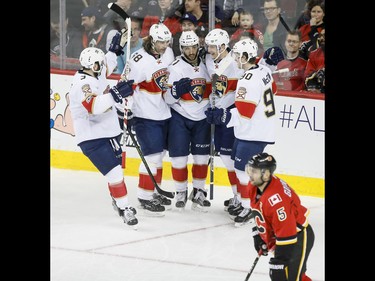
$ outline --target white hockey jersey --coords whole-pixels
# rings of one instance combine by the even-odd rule
[[[169,46],[163,55],[158,59],[148,53],[142,48],[133,53],[129,61],[130,71],[128,77],[129,80],[134,80],[133,88],[135,86],[133,97],[133,101],[131,109],[134,115],[134,116],[147,119],[156,120],[164,120],[171,117],[170,109],[163,97],[163,93],[165,92],[167,85],[168,73],[167,68],[174,60],[174,55],[172,50]]]
[[[227,64],[227,59],[229,64],[225,69],[223,73],[218,78],[216,84],[216,91],[219,95],[215,95],[215,107],[220,108],[227,108],[235,103],[235,92],[238,80],[243,74],[245,70],[237,68],[237,64],[230,54],[229,54],[218,63],[215,63],[212,58],[208,53],[206,56],[206,64],[210,78],[214,74],[216,70],[221,68]],[[212,96],[210,99],[212,100]]]
[[[274,96],[276,92],[276,84],[273,79],[271,70],[267,67],[262,65],[256,65],[245,72],[241,79],[239,80],[237,85],[235,103],[236,107],[231,109],[232,117],[226,127],[234,126],[234,134],[237,139],[253,141],[259,141],[271,143],[275,143],[276,123],[277,117]],[[249,105],[256,105],[255,110],[250,119],[249,114]]]
[[[181,115],[193,121],[198,121],[206,118],[204,112],[209,106],[209,92],[206,86],[206,83],[211,81],[205,65],[201,60],[198,66],[194,66],[189,63],[182,57],[178,56],[174,62],[168,67],[169,74],[168,83],[168,89],[165,95],[165,99],[168,104]],[[185,77],[192,79],[191,83],[192,87],[191,91],[182,95],[180,99],[176,100],[171,93],[171,88],[174,82],[179,80]]]
[[[119,125],[118,117],[116,112],[114,99],[109,92],[110,86],[106,78],[106,74],[109,75],[115,67],[117,62],[115,53],[109,52],[106,55],[107,66],[110,71],[107,73],[107,67],[103,66],[101,73],[97,78],[86,74],[81,71],[77,71],[73,77],[73,79],[69,93],[70,105],[69,105],[72,116],[76,142],[78,144],[84,141],[89,140],[108,137],[113,137],[119,135],[122,131]],[[94,97],[96,97],[94,102],[92,104],[92,108],[97,108],[99,112],[91,112],[83,105],[88,103]]]

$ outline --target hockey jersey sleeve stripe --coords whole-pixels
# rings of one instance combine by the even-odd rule
[[[240,115],[240,116],[251,119],[256,109],[256,105],[254,103],[247,101],[240,101],[236,100],[235,103],[235,105]]]

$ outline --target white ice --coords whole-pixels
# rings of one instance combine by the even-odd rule
[[[238,229],[223,208],[223,201],[231,197],[231,188],[226,186],[215,186],[214,199],[208,213],[198,213],[190,209],[191,204],[189,200],[185,212],[178,211],[174,206],[162,217],[149,217],[141,214],[141,210],[138,210],[138,231],[128,227],[112,208],[107,184],[104,177],[99,172],[75,171],[51,168],[51,213],[50,244],[51,248],[50,271],[51,281],[168,281],[243,281],[256,257],[249,224]],[[324,217],[324,198],[319,198],[301,196],[301,200],[311,211],[310,222],[315,232],[315,244],[310,255],[307,267],[307,274],[315,281],[323,281],[325,274]],[[268,270],[269,255],[261,257],[248,281],[269,281]],[[125,176],[131,203],[136,206],[136,188],[139,178]],[[164,181],[162,187],[167,190],[174,191],[172,181]]]

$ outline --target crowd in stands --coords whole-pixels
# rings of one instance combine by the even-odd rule
[[[280,90],[324,92],[325,84],[325,25],[324,21],[325,13],[325,0],[215,0],[215,11],[214,28],[221,28],[227,31],[230,37],[230,47],[243,38],[249,37],[257,41],[259,57],[266,59],[276,51],[280,50],[282,54],[272,61],[274,77]],[[88,46],[94,46],[107,52],[113,36],[125,26],[124,20],[108,8],[108,4],[115,0],[66,0],[65,19],[60,20],[60,0],[51,0],[50,22],[51,26],[50,43],[51,68],[60,68],[60,56],[64,54],[67,64],[65,69],[75,69],[79,68],[78,58],[81,51]],[[175,56],[180,55],[179,40],[182,31],[189,30],[195,31],[200,39],[201,45],[201,54],[205,53],[204,38],[210,30],[209,17],[209,0],[119,0],[115,2],[131,17],[132,25],[131,53],[141,48],[144,40],[149,34],[150,27],[155,23],[162,22],[168,27],[172,34],[171,46]],[[117,69],[114,73],[121,74],[126,63],[126,48],[124,48],[125,54],[119,57]],[[66,34],[66,38],[60,38],[61,21]]]

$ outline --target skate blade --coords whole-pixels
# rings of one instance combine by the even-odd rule
[[[235,222],[234,226],[236,227],[240,227],[244,226],[251,223],[249,222],[251,221],[246,221],[244,222],[240,222],[242,223]]]
[[[172,205],[163,205],[165,208],[165,210],[171,210],[172,209]]]
[[[206,213],[209,211],[205,208],[209,208],[207,207],[203,207],[196,203],[192,203],[191,208],[191,210],[198,212]]]

